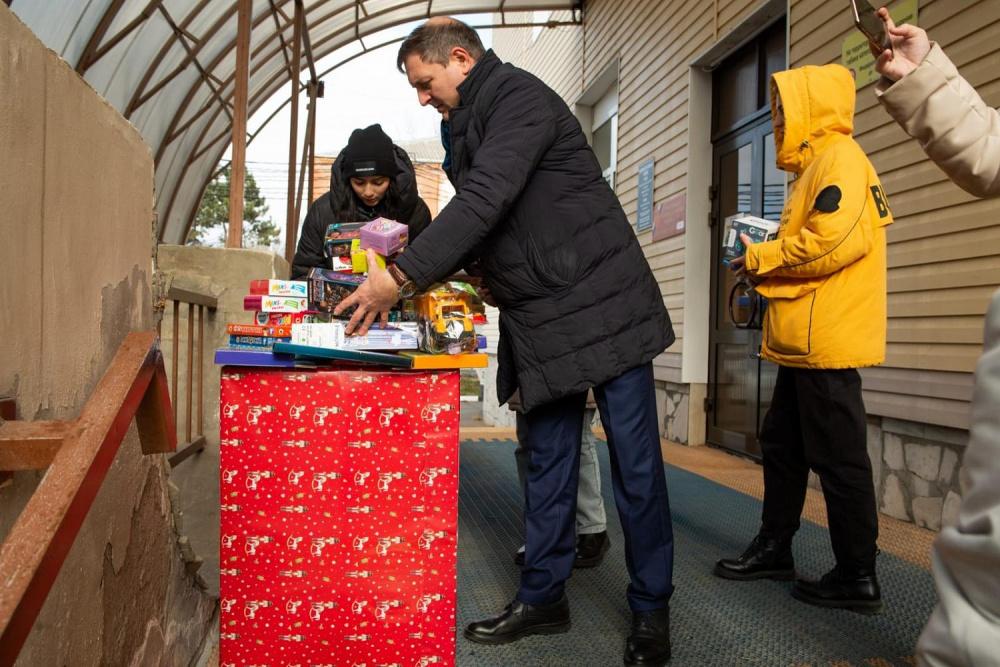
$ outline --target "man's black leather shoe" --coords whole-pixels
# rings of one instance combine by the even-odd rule
[[[576,546],[576,554],[573,567],[581,569],[590,568],[600,565],[604,557],[610,546],[610,542],[606,530],[599,533],[578,535]]]
[[[633,618],[631,632],[626,641],[624,656],[624,662],[625,666],[660,667],[667,664],[671,656],[669,607],[659,610],[644,612],[633,612]]]
[[[718,577],[735,580],[749,580],[767,578],[779,580],[794,580],[795,572],[790,540],[781,541],[757,535],[742,555],[734,559],[721,559],[716,563],[713,573]]]
[[[471,641],[484,644],[504,644],[516,641],[526,636],[540,634],[558,634],[568,632],[571,626],[568,599],[564,594],[558,602],[545,605],[529,605],[516,600],[506,607],[503,613],[496,617],[471,623],[464,631],[464,636]]]
[[[842,573],[836,567],[817,581],[797,579],[792,587],[792,596],[801,601],[821,607],[846,609],[864,614],[878,614],[883,608],[880,587],[874,570],[857,573]]]
[[[602,563],[605,554],[611,545],[606,531],[593,534],[585,534],[578,536],[576,546],[576,554],[573,567],[580,569],[596,567]],[[515,553],[514,561],[517,566],[524,567],[525,553],[522,549]]]

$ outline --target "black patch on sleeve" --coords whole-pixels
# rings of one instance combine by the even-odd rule
[[[834,184],[825,188],[820,192],[815,201],[814,208],[819,211],[825,213],[832,213],[837,211],[842,197],[842,193],[839,187]]]

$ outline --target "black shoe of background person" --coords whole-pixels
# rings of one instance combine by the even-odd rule
[[[789,540],[781,541],[757,535],[747,549],[736,559],[721,559],[716,563],[713,574],[719,577],[734,580],[750,580],[766,578],[778,580],[792,580],[795,576],[794,561]]]
[[[610,543],[606,530],[598,533],[578,535],[576,545],[576,554],[573,567],[579,569],[593,568],[601,564],[605,554],[610,547]]]
[[[598,533],[578,535],[576,545],[576,554],[573,567],[577,569],[593,568],[601,564],[606,553],[611,545],[606,530]],[[523,547],[515,553],[514,560],[515,564],[520,567],[524,566],[525,553]]]
[[[633,612],[633,620],[630,634],[626,641],[623,663],[627,666],[660,667],[667,664],[671,656],[670,625],[669,608],[646,612]]]
[[[523,544],[515,554],[513,559],[515,564],[519,567],[523,567],[525,563],[525,548]]]
[[[792,596],[800,601],[820,607],[845,609],[864,614],[878,614],[884,608],[879,584],[874,570],[850,573],[841,571],[836,567],[817,581],[797,579],[792,587]]]
[[[560,634],[569,631],[571,626],[568,600],[565,594],[559,601],[545,605],[528,605],[515,599],[499,616],[471,623],[464,631],[464,636],[472,642],[495,645],[511,643],[529,635],[537,635]]]

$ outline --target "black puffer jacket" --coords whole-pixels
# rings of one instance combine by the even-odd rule
[[[458,193],[400,259],[397,265],[422,288],[476,260],[501,310],[497,389],[500,402],[506,402],[518,387],[525,410],[598,385],[653,359],[675,340],[660,290],[618,199],[602,177],[601,168],[578,123],[563,100],[535,76],[503,62],[490,51],[479,61],[459,88],[462,103],[449,114],[452,157],[449,175]]]
[[[343,151],[332,165],[330,191],[311,204],[304,223],[291,270],[291,279],[301,279],[314,267],[328,267],[324,251],[325,235],[328,225],[339,222],[363,222],[370,218],[364,216],[359,220],[339,220],[333,207],[334,193],[351,186],[342,179]],[[396,184],[401,198],[401,211],[397,213],[384,211],[383,206],[377,207],[375,217],[386,215],[408,225],[410,242],[430,224],[430,213],[426,204],[418,195],[414,168],[409,157],[403,149],[394,146],[396,162],[400,172],[396,177]]]

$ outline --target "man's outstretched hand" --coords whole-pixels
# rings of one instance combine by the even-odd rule
[[[923,29],[907,24],[896,26],[887,9],[883,7],[878,10],[879,17],[884,21],[893,48],[880,51],[870,44],[871,51],[876,58],[875,68],[878,73],[894,82],[899,80],[917,68],[927,55],[931,47],[927,34]]]
[[[336,316],[353,306],[357,307],[345,329],[347,334],[365,335],[376,318],[380,318],[383,324],[388,324],[388,311],[399,300],[399,289],[396,282],[386,269],[381,268],[377,262],[377,254],[369,248],[366,252],[369,271],[366,279],[353,294],[338,304],[334,310]]]

